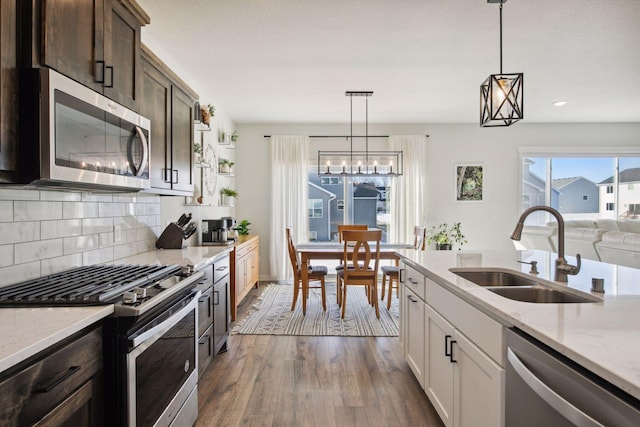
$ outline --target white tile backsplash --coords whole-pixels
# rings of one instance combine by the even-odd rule
[[[15,244],[15,252],[14,260],[15,264],[20,264],[28,262],[62,256],[63,254],[63,239],[53,239],[51,240],[44,240]]]
[[[14,201],[14,221],[34,221],[49,220],[62,219],[62,202],[56,201]]]
[[[160,196],[142,193],[97,194],[79,192],[0,189],[0,286],[50,274],[80,266],[106,262],[154,249],[157,237],[161,231],[160,223],[161,201]]]
[[[9,222],[13,221],[13,201],[0,201],[0,222]]]
[[[65,220],[43,221],[41,223],[41,239],[45,240],[50,239],[74,236],[78,236],[82,234],[83,230],[82,225],[82,219],[69,219]]]
[[[14,263],[13,259],[14,253],[14,246],[12,245],[4,245],[0,246],[0,267],[4,267],[13,265]]]
[[[40,240],[40,222],[35,221],[31,222],[16,222],[0,223],[0,244],[7,244],[31,241]]]

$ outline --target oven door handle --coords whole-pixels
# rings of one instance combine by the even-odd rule
[[[183,319],[186,314],[192,310],[196,309],[196,319],[197,317],[197,306],[198,300],[201,295],[201,291],[198,291],[190,295],[191,301],[166,320],[152,328],[138,335],[134,335],[128,339],[128,344],[130,349],[133,349],[146,342],[149,341],[145,347],[152,344],[157,339],[150,339],[155,336],[160,337]]]
[[[507,356],[508,360],[516,372],[520,377],[530,388],[534,392],[548,404],[570,421],[576,425],[581,426],[598,426],[602,427],[603,425],[575,406],[553,390],[532,372],[528,369],[511,348],[507,348]]]

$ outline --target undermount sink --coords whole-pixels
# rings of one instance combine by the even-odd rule
[[[524,273],[512,270],[496,268],[450,268],[451,272],[461,277],[503,297],[514,300],[533,303],[586,303],[601,302],[600,298],[590,295],[553,288],[553,284],[547,285],[547,281],[533,277]]]
[[[527,277],[521,273],[504,270],[471,269],[461,268],[453,268],[449,270],[459,276],[480,286],[501,286],[533,286],[538,284],[537,280]]]
[[[597,297],[584,295],[579,295],[542,286],[535,286],[533,287],[517,287],[507,288],[503,287],[489,288],[490,291],[509,299],[525,302],[538,303],[591,303],[600,301]]]

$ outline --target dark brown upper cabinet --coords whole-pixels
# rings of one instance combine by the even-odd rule
[[[166,194],[192,196],[194,188],[193,157],[194,121],[194,105],[199,96],[191,89],[157,57],[143,45],[142,52],[143,86],[139,113],[151,120],[151,151],[150,166],[151,192]]]
[[[42,4],[41,53],[41,63],[99,92],[121,104],[138,111],[141,88],[141,60],[140,56],[141,36],[141,28],[150,22],[149,17],[134,0],[44,0]]]
[[[0,182],[11,182],[16,166],[16,157],[15,150],[16,146],[17,116],[17,71],[16,18],[16,0],[0,0]]]

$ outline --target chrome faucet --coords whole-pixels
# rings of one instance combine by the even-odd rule
[[[525,210],[521,215],[511,236],[512,240],[520,241],[525,219],[528,215],[536,211],[545,211],[550,213],[556,218],[558,225],[558,258],[556,259],[555,276],[554,281],[565,282],[568,282],[567,275],[576,275],[580,271],[581,265],[581,258],[579,254],[576,254],[577,266],[569,265],[564,257],[564,221],[560,213],[556,210],[547,206],[534,206]]]

